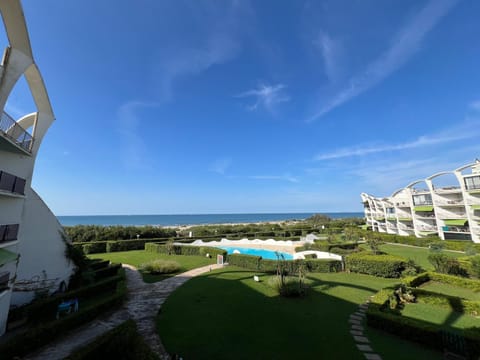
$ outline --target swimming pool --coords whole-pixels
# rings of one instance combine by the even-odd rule
[[[278,260],[277,259],[276,252],[274,251],[262,249],[237,247],[219,247],[222,249],[226,250],[228,254],[238,253],[246,255],[260,256],[264,259]],[[283,255],[286,261],[287,260],[293,260],[293,255],[283,252],[278,252],[278,253]]]

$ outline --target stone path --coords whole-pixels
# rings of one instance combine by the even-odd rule
[[[170,358],[162,344],[156,330],[155,318],[162,305],[171,292],[193,277],[215,269],[221,268],[223,266],[214,264],[191,270],[159,282],[150,284],[144,283],[140,273],[132,266],[124,264],[127,281],[128,297],[121,309],[105,315],[71,332],[66,336],[31,354],[23,359],[32,360],[45,360],[64,359],[75,349],[86,345],[99,336],[112,329],[129,319],[135,320],[139,332],[153,351],[160,355],[163,360]]]
[[[359,305],[359,309],[355,313],[350,315],[349,322],[351,326],[350,332],[355,342],[358,349],[362,352],[366,359],[371,360],[382,360],[381,356],[375,353],[370,344],[369,339],[365,336],[364,331],[364,322],[366,311],[368,308],[370,300],[368,300],[363,304]]]

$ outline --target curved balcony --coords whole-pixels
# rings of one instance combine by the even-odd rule
[[[22,153],[30,155],[34,141],[34,137],[24,129],[9,115],[4,111],[0,116],[0,149],[13,152]]]

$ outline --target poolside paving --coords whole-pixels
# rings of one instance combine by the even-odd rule
[[[132,319],[136,322],[139,333],[154,352],[160,355],[161,359],[171,359],[160,340],[156,329],[155,318],[167,297],[177,288],[193,277],[222,267],[222,265],[213,264],[191,270],[156,283],[144,283],[141,275],[135,267],[124,264],[127,282],[128,298],[120,309],[106,314],[99,318],[70,332],[65,336],[23,358],[30,360],[48,360],[63,359],[76,349],[85,346],[106,332],[116,327],[128,319]]]

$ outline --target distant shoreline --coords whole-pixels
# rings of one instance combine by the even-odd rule
[[[56,216],[63,226],[88,225],[113,226],[117,225],[122,226],[143,226],[178,227],[187,227],[207,225],[215,225],[213,226],[248,224],[265,223],[281,223],[287,221],[302,221],[316,213],[266,213],[250,214],[246,213],[244,214],[203,214],[181,215],[87,215],[79,216]],[[334,212],[330,213],[322,212],[333,219],[352,217],[364,217],[363,212]]]

